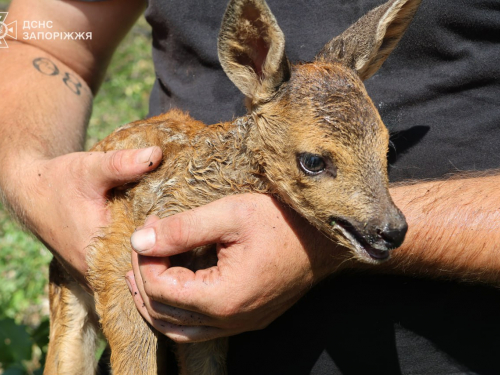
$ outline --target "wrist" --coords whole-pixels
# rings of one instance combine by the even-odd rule
[[[37,200],[36,196],[37,188],[36,171],[40,169],[40,164],[44,160],[38,160],[19,154],[6,156],[2,158],[3,163],[0,166],[0,196],[3,204],[17,220],[32,231],[32,223],[28,218],[27,213],[32,211],[33,202]]]

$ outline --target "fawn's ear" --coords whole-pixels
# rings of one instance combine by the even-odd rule
[[[224,16],[218,40],[218,49],[219,59],[225,72],[234,84],[255,104],[261,103],[270,99],[282,83],[290,78],[290,66],[285,53],[285,41],[284,36],[268,6],[264,0],[231,0]]]
[[[377,71],[398,43],[412,20],[421,0],[392,0],[372,10],[352,25],[343,33],[326,44],[316,57],[317,61],[339,61],[356,70],[362,80],[369,78]]]

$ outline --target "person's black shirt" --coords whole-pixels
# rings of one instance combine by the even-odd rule
[[[377,374],[500,374],[500,293],[491,287],[399,276],[356,275],[334,276],[317,286],[292,308],[263,331],[245,333],[231,338],[228,360],[230,374],[342,374],[346,375]],[[389,155],[391,180],[436,178],[459,171],[482,170],[500,168],[500,1],[482,0],[423,0],[415,19],[398,47],[375,76],[366,82],[367,89],[392,135],[392,147]],[[176,107],[188,111],[197,119],[210,123],[229,120],[245,112],[242,96],[221,70],[217,56],[216,40],[226,1],[150,0],[146,16],[153,28],[153,50],[157,79],[151,96],[150,115],[155,115]],[[310,61],[324,44],[369,10],[384,2],[380,0],[267,0],[286,36],[287,54],[291,61]]]

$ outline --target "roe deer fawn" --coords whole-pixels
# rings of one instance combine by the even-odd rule
[[[135,184],[114,190],[108,202],[113,222],[94,240],[88,253],[89,271],[88,279],[95,295],[90,295],[68,275],[56,261],[51,266],[51,324],[50,343],[45,372],[52,374],[90,374],[96,371],[95,344],[100,325],[110,347],[113,374],[156,374],[164,369],[158,343],[165,338],[149,326],[138,313],[125,282],[125,275],[130,269],[130,238],[135,229],[143,224],[147,215],[154,214],[164,217],[205,204],[227,195],[249,192],[272,194],[291,207],[326,235],[348,249],[361,261],[378,263],[388,258],[390,250],[402,244],[407,228],[404,217],[394,204],[388,192],[387,161],[389,134],[361,82],[376,72],[401,38],[421,0],[391,0],[369,12],[339,36],[327,43],[312,62],[291,65],[285,54],[285,39],[273,15],[264,0],[231,0],[224,16],[218,42],[219,59],[226,74],[245,95],[248,114],[231,122],[206,126],[178,110],[123,126],[93,148],[97,151],[160,146],[164,156],[162,164]],[[198,343],[176,345],[182,373],[196,375],[225,374],[226,338]],[[207,255],[208,247],[191,251],[191,261],[181,258],[179,265],[198,269],[213,266],[217,259]]]

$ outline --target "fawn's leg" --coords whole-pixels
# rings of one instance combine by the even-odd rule
[[[94,309],[93,299],[63,268],[54,258],[50,265],[50,284],[49,288],[50,308],[50,339],[44,374],[90,375],[95,373],[97,363],[95,356],[98,333],[98,321]]]
[[[221,338],[204,342],[188,344],[177,344],[177,356],[179,363],[180,370],[182,375],[224,375],[227,373],[226,368],[226,362],[228,339],[226,338]]]
[[[96,309],[100,319],[101,327],[111,349],[111,367],[114,375],[144,375],[156,375],[163,367],[164,353],[159,353],[157,360],[158,340],[157,333],[147,324],[137,310],[132,297],[126,284],[125,275],[131,269],[130,256],[132,250],[129,243],[124,243],[124,238],[129,239],[135,227],[124,214],[118,225],[108,228],[109,230],[105,235],[95,240],[88,253],[89,272],[88,279],[93,290],[96,303]]]
[[[137,311],[125,282],[124,274],[121,278],[122,286],[111,288],[96,295],[97,309],[99,316],[101,316],[101,324],[103,332],[111,349],[111,367],[113,371],[113,375],[137,374],[154,375],[158,374],[157,353],[157,338],[155,334]]]

